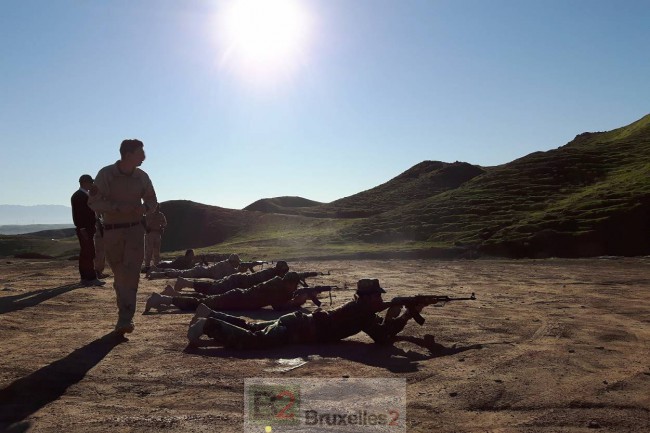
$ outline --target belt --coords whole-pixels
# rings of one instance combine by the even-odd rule
[[[139,225],[142,223],[140,222],[134,222],[132,223],[126,223],[108,224],[104,224],[104,230],[111,230],[116,229],[127,228]]]

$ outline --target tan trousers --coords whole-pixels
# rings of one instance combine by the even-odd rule
[[[99,274],[103,273],[105,266],[105,249],[103,236],[101,234],[98,229],[95,233],[94,238],[95,250],[94,267],[95,271]]]
[[[132,321],[136,307],[136,298],[144,252],[144,227],[140,224],[131,227],[104,231],[104,240],[106,257],[114,275],[114,286],[118,310],[118,325],[127,325]]]
[[[161,237],[161,232],[157,231],[152,231],[145,234],[145,266],[149,268],[153,257],[153,265],[157,266],[160,261]]]

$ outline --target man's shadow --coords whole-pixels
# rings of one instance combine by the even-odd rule
[[[0,314],[16,311],[35,306],[54,297],[84,286],[79,283],[75,283],[54,288],[38,290],[11,296],[0,298]]]
[[[440,357],[449,356],[469,350],[476,350],[484,348],[481,344],[476,344],[459,347],[455,345],[449,347],[414,337],[404,339],[398,338],[398,341],[409,341],[425,351],[405,350],[392,344],[378,344],[347,340],[325,344],[301,345],[290,345],[266,349],[242,350],[221,347],[199,348],[186,347],[185,352],[203,356],[242,359],[292,359],[301,358],[306,361],[311,358],[313,363],[314,356],[332,359],[340,358],[367,365],[385,369],[394,373],[405,373],[419,371],[417,362]]]
[[[36,371],[25,377],[18,379],[6,387],[0,390],[0,432],[10,431],[18,425],[26,424],[23,420],[63,395],[70,386],[75,384],[82,380],[90,369],[96,365],[117,345],[128,340],[121,335],[111,332],[74,351],[65,357],[50,364]]]

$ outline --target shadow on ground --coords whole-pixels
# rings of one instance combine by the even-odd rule
[[[395,373],[405,373],[418,371],[417,362],[440,357],[449,356],[469,350],[476,350],[484,348],[481,344],[476,344],[459,347],[455,345],[451,347],[446,347],[440,344],[427,342],[429,347],[416,343],[417,338],[411,338],[402,341],[409,341],[427,349],[428,353],[423,353],[419,351],[407,350],[391,345],[383,345],[346,340],[330,344],[308,345],[292,345],[262,350],[240,350],[220,347],[208,348],[195,348],[188,346],[184,351],[189,354],[193,354],[201,356],[240,359],[288,359],[301,358],[311,363],[324,362],[318,358],[333,359],[339,358],[375,367],[382,368]]]
[[[0,390],[0,431],[25,431],[23,430],[11,430],[25,424],[26,418],[48,404],[54,401],[64,394],[68,388],[82,380],[90,369],[96,365],[117,345],[128,340],[122,336],[111,332],[74,351],[65,357],[46,366],[25,377],[17,380],[8,386]]]
[[[37,290],[17,295],[0,298],[0,314],[16,311],[35,306],[50,299],[65,293],[85,286],[79,283],[75,283],[54,288]]]

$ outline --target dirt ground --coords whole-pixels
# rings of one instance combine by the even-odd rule
[[[141,315],[148,294],[163,290],[166,280],[141,281],[135,332],[122,341],[110,333],[117,317],[111,277],[103,288],[79,287],[76,262],[5,259],[0,261],[0,431],[88,433],[95,432],[242,432],[244,379],[253,377],[336,378],[405,378],[407,382],[407,432],[646,432],[650,431],[650,258],[517,261],[438,261],[416,260],[294,262],[291,269],[331,271],[331,275],[309,280],[313,284],[348,284],[350,288],[333,291],[333,305],[340,305],[352,297],[354,284],[361,277],[379,278],[388,291],[385,297],[426,293],[466,296],[475,291],[477,301],[449,303],[442,308],[426,307],[423,327],[411,321],[402,334],[420,337],[431,333],[442,346],[433,352],[406,341],[391,347],[373,345],[367,336],[359,335],[337,344],[322,346],[292,346],[270,351],[239,351],[216,348],[188,349],[185,336],[192,314],[170,312]],[[278,315],[270,310],[248,314],[252,318],[270,318]],[[326,307],[330,298],[321,294]]]

